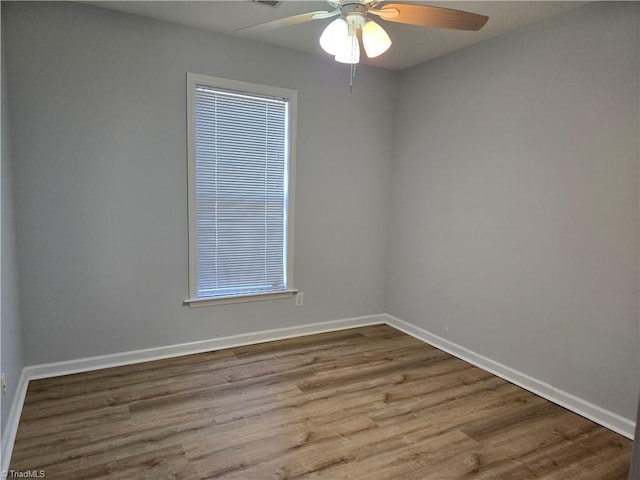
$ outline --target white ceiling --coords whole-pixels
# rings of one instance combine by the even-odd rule
[[[84,2],[105,8],[215,31],[221,33],[303,51],[324,54],[317,41],[323,29],[332,19],[318,20],[259,33],[235,32],[240,28],[267,21],[316,10],[333,10],[325,1],[284,1],[276,8],[244,0],[229,0],[225,1],[112,1]],[[552,16],[580,6],[588,2],[550,1],[454,1],[411,2],[395,0],[399,3],[420,3],[469,11],[489,16],[489,22],[478,32],[459,31],[403,25],[380,21],[392,39],[393,44],[390,50],[376,59],[363,59],[363,63],[389,69],[400,70],[508,31]]]

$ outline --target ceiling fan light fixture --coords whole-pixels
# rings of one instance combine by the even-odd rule
[[[349,40],[347,23],[343,18],[338,18],[331,22],[324,30],[319,40],[321,47],[328,53],[332,55],[336,55],[340,52],[344,44]]]
[[[372,20],[368,20],[362,28],[362,39],[364,48],[366,53],[369,58],[375,58],[388,50],[392,43],[391,39],[383,28],[378,24]]]
[[[339,51],[335,55],[335,61],[337,62],[349,64],[355,64],[359,63],[360,59],[360,49],[359,42],[357,36],[353,35],[354,36],[348,36],[340,45]]]
[[[478,31],[490,20],[487,16],[465,11],[441,7],[417,4],[410,0],[400,1],[400,3],[388,3],[378,0],[327,0],[334,10],[313,11],[261,23],[235,30],[257,33],[272,29],[340,16],[325,28],[320,38],[320,44],[325,51],[335,56],[337,61],[345,61],[353,64],[359,60],[359,54],[353,46],[358,46],[360,39],[368,57],[373,58],[380,55],[390,48],[392,41],[382,27],[369,19],[369,15],[373,15],[385,21],[418,26],[471,31]],[[346,53],[342,45],[350,38],[350,53]],[[274,4],[281,3],[274,0],[251,0],[255,2]]]

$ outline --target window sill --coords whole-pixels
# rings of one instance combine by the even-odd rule
[[[191,308],[226,304],[251,302],[293,297],[299,292],[296,290],[285,290],[287,291],[239,295],[210,298],[191,298],[183,301],[183,305],[188,306]]]

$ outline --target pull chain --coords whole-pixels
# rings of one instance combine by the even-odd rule
[[[355,78],[356,72],[356,65],[355,63],[350,65],[351,67],[350,72],[350,76],[349,93],[352,94],[353,92],[353,82]]]

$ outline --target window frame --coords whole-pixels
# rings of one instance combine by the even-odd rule
[[[192,73],[187,72],[187,148],[188,180],[189,268],[189,298],[184,300],[183,304],[193,307],[257,301],[291,297],[297,293],[294,284],[294,217],[296,138],[297,114],[297,90],[287,89]],[[280,291],[199,298],[197,283],[197,240],[196,223],[197,219],[196,200],[195,105],[195,85],[204,85],[214,88],[239,91],[252,94],[282,97],[287,99],[288,109],[288,123],[287,194],[287,210],[286,252],[285,256],[287,281],[287,289]]]

